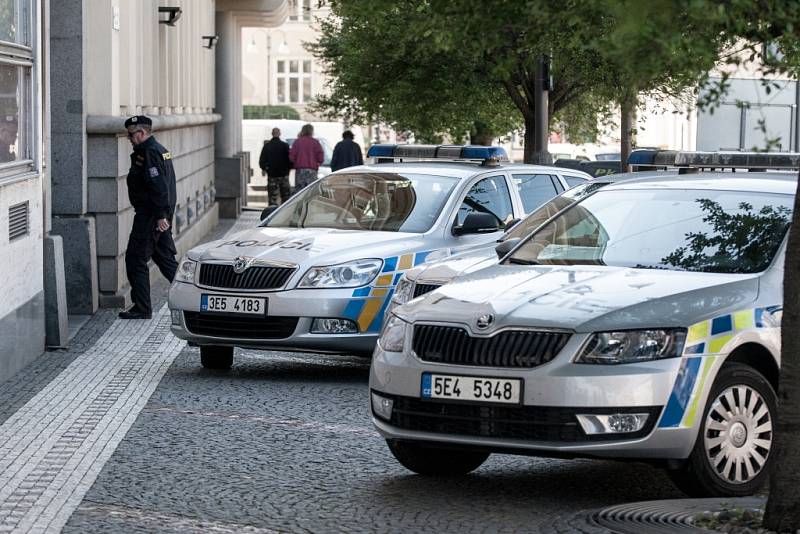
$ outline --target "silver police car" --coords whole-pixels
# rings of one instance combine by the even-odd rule
[[[686,154],[675,157],[689,173],[680,179],[629,181],[609,185],[567,208],[519,243],[501,262],[463,276],[394,310],[386,321],[370,369],[372,419],[398,461],[412,471],[427,474],[459,474],[476,469],[493,451],[538,455],[632,458],[655,461],[668,466],[678,486],[691,495],[748,495],[764,484],[772,457],[780,357],[783,263],[797,176],[765,172],[692,172],[698,167],[768,168],[777,158],[766,155]],[[789,168],[798,165],[796,155],[784,157]]]
[[[402,274],[425,260],[498,239],[506,226],[574,184],[590,179],[590,175],[569,169],[506,163],[505,153],[499,147],[399,145],[374,145],[367,154],[378,163],[340,170],[308,186],[268,216],[259,227],[247,230],[227,240],[211,242],[190,250],[181,262],[169,295],[173,333],[200,347],[202,365],[211,368],[230,368],[235,346],[369,355],[375,346],[386,307]]]

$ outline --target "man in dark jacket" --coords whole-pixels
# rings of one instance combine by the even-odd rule
[[[354,137],[353,133],[348,130],[343,132],[342,136],[343,140],[338,143],[334,149],[331,161],[331,169],[334,171],[348,167],[363,164],[363,160],[361,148],[358,144],[353,141]]]
[[[270,205],[278,205],[287,200],[291,193],[289,179],[290,160],[289,155],[290,148],[288,144],[280,139],[281,131],[277,128],[272,128],[272,138],[269,142],[265,141],[259,158],[259,165],[262,170],[262,174],[266,174],[267,180],[268,199]]]
[[[176,182],[171,153],[156,141],[152,134],[152,120],[145,116],[134,116],[125,121],[128,137],[133,147],[130,169],[127,178],[129,198],[135,212],[132,228],[125,256],[126,271],[131,287],[132,308],[119,314],[121,319],[150,319],[152,315],[148,261],[151,257],[163,275],[171,282],[177,269],[176,251],[171,232],[171,223],[176,203]]]

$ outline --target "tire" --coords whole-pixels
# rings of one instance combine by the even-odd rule
[[[464,475],[476,469],[486,461],[491,453],[475,451],[443,448],[424,445],[414,442],[391,440],[387,440],[388,447],[398,461],[409,470],[421,475],[440,476],[453,476]]]
[[[233,354],[234,348],[226,346],[214,346],[209,345],[200,347],[201,363],[204,368],[208,369],[223,370],[227,370],[231,368],[233,361]]]
[[[704,410],[701,426],[693,449],[684,467],[670,472],[673,481],[680,490],[692,497],[736,497],[752,495],[766,482],[774,455],[774,426],[777,422],[777,401],[775,392],[767,380],[753,368],[742,364],[732,363],[722,367],[713,385]]]

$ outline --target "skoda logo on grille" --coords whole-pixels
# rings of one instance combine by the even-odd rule
[[[482,329],[487,328],[493,323],[494,319],[493,315],[489,314],[485,314],[480,316],[477,320],[476,325],[477,327]]]
[[[248,268],[249,264],[248,258],[244,257],[239,257],[235,259],[233,265],[233,269],[235,273],[240,274],[244,272]]]

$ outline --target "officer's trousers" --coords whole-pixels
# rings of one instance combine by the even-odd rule
[[[175,256],[177,252],[172,238],[171,229],[160,233],[157,228],[158,216],[142,213],[135,213],[133,227],[130,235],[125,257],[127,277],[131,286],[131,297],[136,308],[143,313],[152,313],[149,276],[148,260],[152,258],[162,274],[172,283],[178,266]]]
[[[288,200],[291,195],[290,185],[288,176],[276,177],[268,176],[267,180],[268,202],[271,205],[278,205]]]

